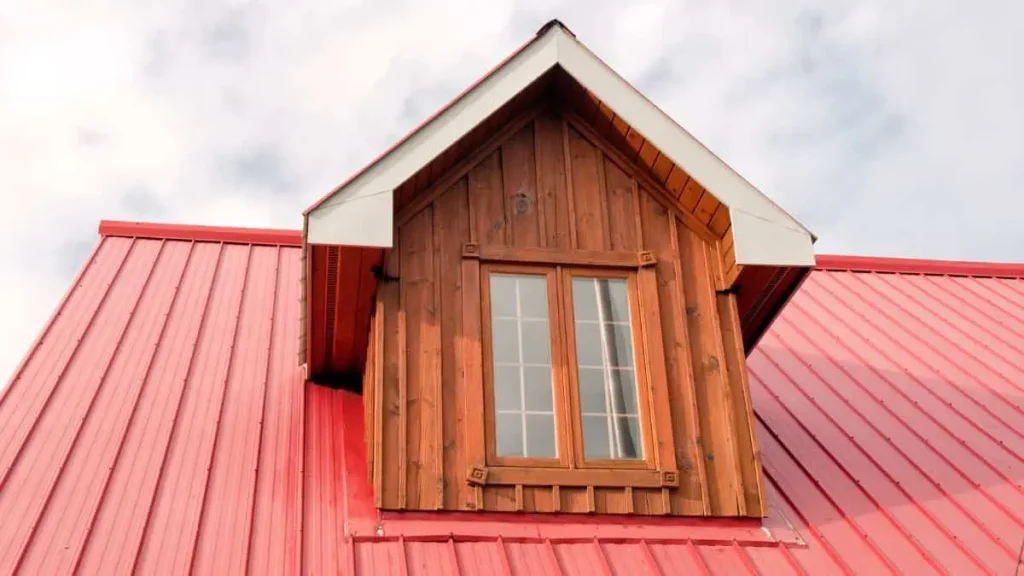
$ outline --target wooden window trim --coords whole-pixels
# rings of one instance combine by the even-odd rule
[[[547,267],[564,266],[587,268],[602,268],[635,270],[642,267],[655,266],[656,259],[652,251],[624,252],[614,252],[575,250],[568,252],[561,249],[537,248],[520,248],[495,245],[482,246],[474,243],[463,244],[463,257],[479,259],[484,262],[504,262],[519,265],[537,264]]]
[[[478,293],[480,309],[483,377],[478,387],[484,406],[479,433],[482,439],[481,463],[470,466],[466,479],[471,485],[535,485],[656,488],[679,487],[670,415],[663,399],[667,399],[667,375],[660,333],[652,336],[646,331],[660,328],[656,281],[653,270],[654,257],[648,252],[561,251],[482,246],[471,243],[464,245],[463,262],[480,262]],[[559,457],[550,459],[502,457],[496,455],[490,278],[492,273],[544,275],[547,282],[554,394],[555,426]],[[631,329],[644,455],[642,460],[587,460],[583,458],[582,429],[575,347],[575,327],[571,283],[573,277],[627,278]]]
[[[560,449],[557,458],[501,457],[496,454],[494,391],[494,367],[493,363],[491,301],[490,294],[491,274],[498,273],[545,276],[547,284],[548,308],[549,329],[561,324],[560,311],[557,302],[556,270],[552,267],[521,265],[484,264],[481,268],[481,290],[480,295],[482,324],[484,423],[486,462],[501,466],[527,466],[535,468],[568,466],[570,454]],[[549,330],[550,340],[550,351],[553,365],[552,376],[553,381],[556,442],[561,449],[563,434],[569,433],[562,428],[565,421],[563,393],[565,385],[559,381],[561,372],[554,364],[562,355],[562,340],[555,336],[554,330]]]
[[[491,466],[471,470],[468,476],[471,484],[499,486],[504,485],[584,487],[619,487],[648,488],[679,487],[678,472],[652,469],[643,469],[639,470],[614,468],[588,469],[555,468],[541,469],[530,466]]]
[[[582,409],[579,394],[579,375],[576,348],[575,321],[563,320],[562,325],[566,335],[565,347],[568,364],[566,372],[568,377],[567,390],[570,400],[570,416],[573,420],[573,441],[577,457],[576,466],[583,469],[655,469],[654,448],[652,441],[654,428],[648,400],[650,396],[649,375],[645,368],[647,352],[643,344],[642,327],[639,316],[639,293],[636,273],[632,271],[571,268],[564,267],[559,270],[563,287],[563,310],[568,311],[574,310],[571,282],[573,278],[610,278],[626,280],[635,376],[641,420],[640,426],[644,459],[586,459],[583,444]]]

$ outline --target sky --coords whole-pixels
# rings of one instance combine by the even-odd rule
[[[1022,71],[1024,2],[786,0],[518,1],[297,0],[277,3],[228,0],[130,2],[33,0],[0,3],[0,293],[0,385],[15,368],[96,243],[99,219],[299,228],[302,210],[440,107],[535,33],[544,22],[556,16],[596,53],[725,161],[817,234],[816,252],[1024,262],[1024,193],[1024,75]]]

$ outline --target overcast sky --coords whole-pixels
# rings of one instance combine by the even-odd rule
[[[195,1],[196,2],[0,1],[0,304],[0,386],[26,351],[97,239],[100,218],[299,228],[300,211],[480,76],[555,15],[565,22],[581,40],[720,156],[819,235],[818,252],[966,259],[1024,261],[1023,195],[1024,173],[1024,2],[776,0],[771,1],[511,2],[297,0],[288,2]]]

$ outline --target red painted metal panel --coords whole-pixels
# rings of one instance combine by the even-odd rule
[[[769,519],[754,521],[452,513],[378,514],[367,477],[360,396],[306,384],[295,361],[299,339],[299,248],[293,241],[256,231],[107,225],[97,250],[0,398],[0,573],[181,573],[504,574],[662,575],[675,574],[1012,573],[1024,533],[1024,280],[1011,277],[1010,268],[968,264],[819,258],[820,270],[813,273],[748,360],[765,472]]]

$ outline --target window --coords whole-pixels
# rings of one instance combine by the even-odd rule
[[[647,345],[642,330],[644,314],[640,290],[645,265],[654,262],[650,255],[608,259],[607,265],[581,265],[576,260],[562,262],[552,254],[546,260],[538,250],[478,254],[475,246],[468,257],[481,258],[480,275],[484,376],[483,391],[487,473],[476,471],[480,483],[533,482],[537,468],[550,471],[540,475],[562,485],[586,485],[604,469],[623,469],[646,474],[635,483],[636,476],[600,476],[601,485],[664,486],[676,482],[674,470],[665,478],[655,452],[657,427],[654,421]],[[645,303],[657,315],[656,301]],[[662,438],[662,453],[672,440]]]

